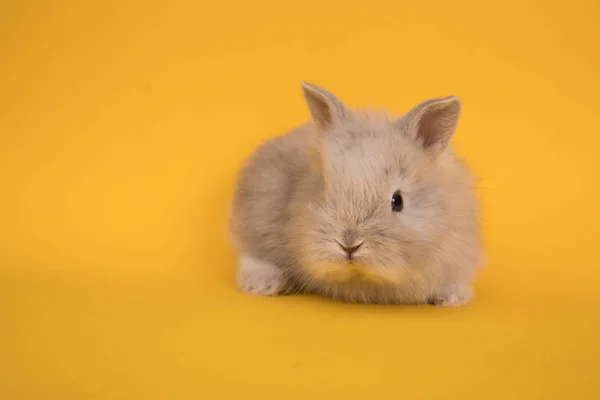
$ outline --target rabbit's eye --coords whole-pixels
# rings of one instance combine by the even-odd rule
[[[393,212],[398,212],[402,211],[403,207],[403,199],[401,194],[400,191],[396,191],[392,196],[391,203],[391,207]]]

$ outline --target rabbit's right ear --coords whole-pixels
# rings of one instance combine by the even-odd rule
[[[306,82],[303,82],[302,86],[305,99],[314,122],[320,132],[326,131],[346,116],[348,111],[345,105],[335,96],[326,90]]]
[[[403,119],[407,121],[412,135],[419,140],[424,149],[439,154],[447,147],[456,129],[460,114],[461,106],[461,102],[455,95],[450,97],[433,99],[423,102],[412,109]]]

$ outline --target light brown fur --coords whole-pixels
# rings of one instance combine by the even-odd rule
[[[350,110],[329,92],[309,84],[304,84],[304,93],[314,121],[263,144],[248,161],[241,171],[233,201],[230,228],[232,239],[240,255],[238,284],[242,290],[255,294],[273,295],[274,286],[279,294],[291,292],[313,292],[348,302],[422,304],[427,302],[445,306],[457,306],[467,304],[472,294],[471,285],[482,259],[482,251],[477,203],[471,174],[449,146],[459,116],[460,102],[456,97],[432,100],[420,104],[403,117],[393,118],[383,114]],[[389,201],[397,189],[401,191],[404,202],[403,211],[393,213]],[[350,246],[362,243],[349,262],[339,243]],[[257,265],[262,269],[256,274]]]

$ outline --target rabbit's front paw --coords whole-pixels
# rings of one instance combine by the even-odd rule
[[[473,291],[470,285],[465,285],[453,284],[446,287],[445,290],[431,297],[429,303],[437,306],[446,307],[459,307],[467,305],[473,297]]]
[[[260,296],[276,296],[282,294],[286,287],[286,281],[283,269],[272,263],[249,256],[243,255],[240,258],[237,273],[237,284],[241,291],[250,294]]]

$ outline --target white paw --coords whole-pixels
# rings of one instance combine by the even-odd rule
[[[468,285],[451,285],[446,288],[446,290],[440,293],[435,295],[431,297],[430,303],[437,306],[446,307],[459,307],[467,305],[473,297],[473,292],[472,288]]]
[[[283,269],[279,268],[274,264],[245,255],[241,255],[239,261],[236,278],[237,284],[240,290],[246,293],[259,296],[276,296],[282,294],[286,288],[286,281]]]

